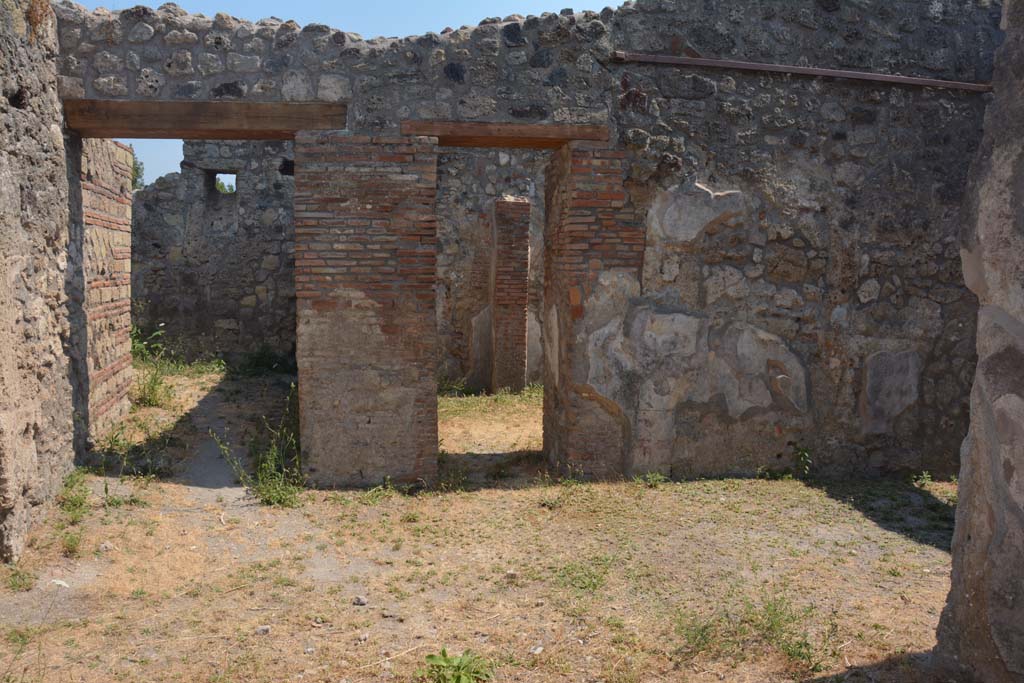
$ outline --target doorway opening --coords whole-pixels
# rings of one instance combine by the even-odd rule
[[[170,477],[228,496],[244,495],[239,483],[270,453],[299,477],[295,342],[293,179],[290,142],[184,141],[179,171],[138,183],[140,166],[128,145],[103,138],[81,138],[71,133],[68,140],[72,248],[81,252],[81,266],[72,269],[68,285],[75,308],[76,443],[80,461],[113,478],[106,484],[115,499],[131,497],[123,476]]]
[[[543,356],[542,319],[544,280],[544,167],[548,154],[529,150],[445,148],[439,150],[437,206],[438,226],[437,293],[438,355],[438,426],[439,474],[443,486],[491,486],[508,484],[525,471],[532,474],[544,467],[543,442]]]

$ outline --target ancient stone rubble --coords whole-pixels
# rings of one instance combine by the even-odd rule
[[[433,479],[437,464],[436,400],[439,375],[485,388],[543,377],[545,450],[552,467],[592,477],[656,472],[680,478],[792,468],[795,448],[810,449],[817,473],[828,476],[914,469],[951,475],[964,460],[951,598],[940,636],[942,663],[965,677],[997,682],[1024,679],[1020,597],[1024,521],[1017,469],[1022,463],[1017,382],[1022,334],[1016,184],[1021,3],[896,0],[703,3],[643,0],[614,9],[487,19],[476,26],[406,38],[365,38],[322,25],[189,14],[175,5],[90,12],[67,1],[54,5],[56,18],[21,0],[3,0],[0,10],[2,281],[0,291],[10,348],[0,369],[0,528],[5,556],[16,557],[35,504],[50,497],[73,457],[124,406],[127,257],[134,259],[133,298],[186,339],[244,354],[260,343],[286,353],[296,344],[305,473],[314,485],[344,486]],[[133,254],[126,252],[126,150],[85,139],[63,125],[58,100],[347,102],[345,129],[298,131],[288,143],[189,143],[181,176],[162,178],[135,197]],[[554,149],[465,151],[442,148],[440,138],[402,134],[403,122],[596,125],[607,127],[607,141],[569,137]],[[997,85],[982,141],[986,95],[951,88],[622,62],[615,50],[906,74]],[[209,195],[212,172],[240,172],[236,197]],[[525,326],[525,351],[502,346]],[[516,232],[503,232],[510,213],[516,213]],[[527,211],[502,195],[528,198]],[[980,150],[969,186],[969,161]]]
[[[561,403],[577,424],[591,423],[617,450],[599,457],[629,471],[645,468],[654,442],[661,470],[675,474],[743,472],[785,461],[790,442],[798,441],[821,453],[821,467],[862,472],[912,467],[951,472],[967,418],[966,399],[973,360],[974,301],[960,282],[955,218],[968,156],[978,140],[983,99],[974,94],[721,72],[696,73],[612,62],[611,49],[671,51],[680,35],[697,51],[771,61],[810,61],[820,66],[886,69],[898,63],[903,73],[983,81],[990,71],[998,8],[976,6],[842,8],[819,4],[758,11],[756,27],[725,9],[711,10],[693,25],[680,23],[670,4],[650,2],[612,10],[491,21],[439,35],[370,40],[322,26],[187,15],[174,6],[106,13],[59,5],[64,96],[268,100],[349,100],[349,129],[358,132],[392,131],[403,117],[609,123],[623,154],[624,208],[637,226],[631,237],[644,242],[643,269],[623,260],[622,277],[636,277],[638,295],[615,311],[622,325],[642,310],[697,316],[718,333],[745,323],[781,340],[790,353],[785,383],[803,380],[807,401],[801,410],[773,389],[767,369],[754,396],[730,401],[730,384],[748,382],[745,373],[722,369],[701,374],[708,384],[677,403],[673,387],[645,387],[627,375],[617,388],[588,384],[594,338],[573,344],[572,358],[556,359],[555,372],[572,378]],[[452,374],[472,374],[490,365],[466,359],[486,348],[487,311],[439,295],[436,310],[449,306],[461,320],[439,329],[462,343],[434,343]],[[587,312],[602,306],[598,282],[588,275],[579,304]],[[703,444],[726,440],[732,459]],[[865,17],[893,31],[863,31]],[[552,455],[565,464],[576,456],[563,450]],[[543,317],[557,316],[556,301]]]

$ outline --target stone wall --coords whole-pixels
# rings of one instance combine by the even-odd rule
[[[82,235],[82,269],[84,285],[84,308],[85,330],[79,330],[83,343],[71,361],[76,364],[76,382],[87,409],[78,415],[82,423],[81,430],[88,440],[96,441],[128,414],[130,407],[129,395],[133,380],[131,350],[131,229],[133,156],[131,149],[117,142],[99,139],[71,140],[67,147],[70,189],[73,200],[70,208],[71,234]]]
[[[639,0],[615,9],[486,19],[479,25],[410,37],[369,39],[320,24],[300,25],[274,18],[251,22],[225,15],[192,15],[170,2],[155,10],[140,5],[117,13],[102,8],[93,12],[67,1],[55,5],[60,21],[62,90],[65,95],[104,99],[148,99],[286,101],[350,101],[349,128],[359,131],[394,130],[401,119],[605,121],[617,116],[609,105],[613,84],[632,106],[651,101],[651,93],[622,78],[630,69],[610,62],[613,49],[669,53],[697,52],[707,57],[740,57],[754,61],[798,63],[965,80],[987,80],[998,33],[999,2],[876,0],[847,4],[829,0],[795,0],[784,5],[748,0],[727,3],[669,0]],[[663,75],[658,81],[672,92],[694,96],[706,92],[706,83],[684,73],[685,78]]]
[[[951,679],[1003,683],[1024,681],[1024,459],[1024,198],[1021,194],[1024,163],[1024,2],[1013,0],[1005,8],[1006,40],[998,54],[994,81],[995,97],[985,116],[985,137],[973,165],[964,208],[961,246],[965,279],[980,301],[977,344],[979,358],[971,398],[970,430],[963,444],[950,597],[939,628],[939,652]]]
[[[163,325],[166,343],[192,357],[215,352],[231,358],[267,350],[282,356],[293,356],[295,340],[293,178],[293,150],[290,142],[185,142],[181,172],[160,178],[134,195],[132,289],[136,323],[148,331]],[[236,173],[236,192],[223,194],[213,186],[217,172]]]
[[[683,477],[791,467],[794,442],[811,449],[818,471],[874,472],[897,469],[955,472],[959,442],[967,421],[966,397],[973,366],[974,299],[963,286],[957,259],[957,209],[969,157],[979,138],[983,98],[953,91],[889,87],[847,82],[629,65],[620,70],[617,120],[621,142],[633,152],[629,186],[636,203],[647,207],[644,269],[637,281],[618,288],[640,293],[605,334],[591,336],[590,384],[602,398],[591,407],[596,416],[609,398],[624,410],[630,428],[623,431],[635,470],[651,467]],[[621,20],[616,45],[671,53],[673,32],[702,55],[928,74],[986,80],[998,9],[915,3],[844,5],[790,3],[783,9],[760,8],[746,25],[736,17],[717,26],[707,18],[687,27],[669,3],[649,3]],[[983,28],[975,37],[959,43],[944,33],[970,24]],[[887,48],[885,24],[901,35],[900,46]]]
[[[642,260],[604,273],[575,274],[545,291],[568,300],[544,299],[545,347],[559,350],[554,376],[562,382],[547,407],[549,457],[596,473],[656,469],[681,477],[790,467],[795,443],[810,449],[820,472],[869,472],[904,469],[952,472],[967,419],[967,390],[973,374],[976,302],[959,275],[956,216],[969,159],[979,140],[984,97],[961,91],[759,73],[690,69],[617,62],[613,50],[741,59],[980,81],[990,78],[992,52],[999,39],[999,3],[871,0],[865,2],[715,3],[648,0],[611,10],[486,20],[479,26],[411,38],[366,40],[325,26],[190,15],[172,5],[113,13],[60,4],[64,94],[108,98],[349,100],[348,129],[357,134],[395,133],[404,118],[607,124],[629,215],[608,214],[605,233],[587,241],[596,265],[621,245],[600,239],[641,228]],[[547,241],[566,230],[548,217]]]
[[[0,558],[17,561],[37,506],[57,492],[73,461],[74,411],[70,364],[64,350],[69,341],[69,290],[74,292],[73,276],[81,255],[69,247],[68,222],[68,190],[61,125],[61,111],[56,88],[56,37],[53,18],[46,6],[19,0],[0,1],[0,197],[0,387]]]

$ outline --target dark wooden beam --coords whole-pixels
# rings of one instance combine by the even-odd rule
[[[342,103],[163,101],[91,100],[64,100],[66,125],[84,137],[113,138],[157,138],[226,140],[230,139],[279,140],[292,139],[298,130],[340,130],[346,128],[347,105]]]
[[[717,59],[615,51],[613,55],[614,59],[621,62],[736,70],[760,72],[770,72],[815,77],[824,77],[886,83],[897,85],[951,89],[978,92],[990,92],[992,88],[991,84],[953,81],[879,73],[773,64]]]
[[[557,148],[572,140],[609,141],[609,129],[602,125],[534,124],[417,120],[408,120],[401,123],[402,135],[412,135],[437,137],[440,146],[467,147],[487,147],[548,149]]]

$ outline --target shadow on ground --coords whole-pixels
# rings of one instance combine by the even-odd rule
[[[802,679],[800,683],[957,683],[951,679],[937,675],[932,668],[932,652],[917,652],[899,655],[868,665],[852,667],[843,673],[811,678]]]
[[[859,512],[876,525],[914,541],[946,552],[950,551],[954,527],[956,504],[955,488],[947,498],[932,492],[925,486],[916,484],[908,478],[895,475],[887,478],[867,479],[808,480],[806,484]],[[551,471],[542,451],[522,451],[509,453],[442,453],[439,469],[440,488],[478,490],[488,488],[522,489],[537,485],[547,485],[559,477]]]
[[[951,494],[950,499],[944,499],[904,478],[893,478],[881,479],[839,480],[822,480],[808,481],[809,485],[820,489],[832,498],[854,508],[882,528],[902,535],[921,544],[926,544],[946,552],[950,551],[953,533],[956,507],[955,494]]]
[[[246,448],[265,416],[273,422],[284,408],[294,375],[273,373],[260,376],[226,377],[208,389],[195,405],[171,424],[144,433],[142,438],[109,439],[104,448],[97,448],[84,463],[108,475],[133,474],[175,480],[194,486],[217,490],[237,486],[237,476],[225,460],[211,431],[228,444],[238,462],[247,462]],[[951,488],[948,499],[931,491],[936,487],[917,485],[908,478],[891,477],[882,479],[810,480],[805,483],[857,511],[882,528],[949,553],[955,518],[955,494]],[[439,490],[521,489],[548,485],[559,478],[541,451],[527,450],[500,453],[439,453],[439,481],[432,488]],[[225,409],[240,417],[233,423],[249,425],[249,432],[233,433],[227,429],[223,415]]]
[[[442,453],[439,457],[439,488],[459,489],[469,491],[491,488],[518,489],[527,488],[550,480],[547,461],[542,451],[518,451],[507,453]]]
[[[221,444],[228,448],[237,462],[248,463],[247,447],[260,429],[264,419],[275,425],[283,410],[296,376],[282,373],[237,377],[227,376],[209,387],[192,407],[170,422],[157,415],[135,412],[84,455],[78,464],[89,468],[98,474],[116,477],[127,476],[151,477],[219,491],[238,487],[238,476],[223,456]],[[239,419],[233,421],[248,425],[243,431],[231,431],[224,410],[236,412]]]

